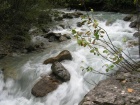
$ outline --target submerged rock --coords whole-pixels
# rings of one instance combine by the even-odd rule
[[[139,44],[138,40],[129,40],[126,42],[126,46],[129,47],[138,46]]]
[[[137,26],[137,21],[134,21],[130,23],[129,27],[132,28],[136,28]]]
[[[65,50],[60,53],[55,57],[50,58],[44,61],[43,64],[47,64],[56,62],[57,61],[62,62],[60,61],[67,60],[72,60],[72,58],[71,53],[67,50]]]
[[[67,40],[67,36],[66,38],[63,34],[59,39],[60,42],[66,41]]]
[[[135,37],[139,37],[140,36],[140,32],[136,32],[132,35]]]
[[[50,32],[46,34],[45,33],[44,38],[50,39],[49,40],[49,42],[59,41],[60,42],[65,41],[71,38],[67,35],[61,35],[61,33],[58,33]]]
[[[26,53],[29,53],[34,51],[38,51],[45,48],[44,45],[43,41],[42,43],[32,44],[31,43],[28,47],[24,48],[26,49]]]
[[[83,24],[81,22],[77,22],[77,27],[81,27]]]
[[[84,14],[80,12],[75,12],[73,13],[72,13],[75,18],[78,18],[82,15]]]
[[[125,21],[130,21],[132,19],[133,15],[129,15],[125,17],[122,19]]]
[[[72,19],[73,18],[73,14],[69,13],[67,13],[63,15],[63,18]]]
[[[69,34],[64,34],[63,37],[64,35],[67,39],[71,39],[71,38]]]
[[[59,17],[61,16],[54,18],[54,20],[59,21],[63,20],[63,17]]]
[[[54,62],[51,67],[52,71],[54,74],[62,79],[62,81],[66,81],[65,82],[70,80],[70,74],[69,73],[65,68],[60,62]]]
[[[72,13],[67,13],[63,14],[63,18],[72,19],[74,16],[74,18],[78,18],[82,15],[84,14],[80,12],[74,12]]]
[[[44,38],[48,38],[48,39],[53,36],[55,39],[59,39],[59,38],[61,35],[61,33],[58,33],[51,32],[47,33],[45,36],[44,34]]]
[[[42,26],[41,30],[45,33],[47,33],[52,30],[47,26]]]
[[[38,81],[34,86],[31,91],[32,94],[37,97],[42,97],[55,90],[55,88],[56,90],[59,85],[59,84],[63,83],[62,82],[58,80],[55,76],[51,75],[52,76],[43,76],[43,78]]]

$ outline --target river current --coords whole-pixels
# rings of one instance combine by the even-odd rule
[[[88,91],[95,86],[95,83],[97,83],[101,80],[105,79],[106,77],[105,75],[97,74],[91,72],[83,71],[81,67],[85,67],[90,66],[99,71],[106,74],[106,68],[102,65],[109,62],[105,60],[101,57],[90,53],[89,48],[79,46],[73,36],[72,39],[68,41],[60,43],[55,43],[51,46],[46,49],[45,51],[32,53],[27,55],[14,55],[14,57],[6,57],[0,61],[0,69],[4,68],[8,70],[6,74],[7,78],[4,78],[4,72],[0,71],[0,105],[77,105]],[[31,90],[34,84],[41,78],[40,76],[51,72],[51,64],[45,65],[44,66],[43,61],[58,54],[64,50],[68,50],[71,52],[73,59],[72,61],[63,61],[61,62],[64,66],[69,72],[71,76],[70,81],[62,84],[54,91],[50,93],[46,96],[42,98],[36,98],[31,94]],[[94,13],[89,13],[91,17],[93,17],[98,20],[99,26],[105,29],[108,33],[114,45],[115,45],[123,49],[129,56],[135,60],[138,60],[139,56],[138,55],[138,47],[136,46],[128,48],[126,47],[126,43],[121,39],[125,38],[127,40],[137,39],[133,37],[133,33],[137,30],[129,27],[130,22],[126,22],[122,20],[126,15],[126,14],[106,12],[92,12]],[[67,26],[66,30],[58,26],[52,31],[59,32],[65,34],[71,34],[71,28],[75,28],[80,31],[88,29],[89,28],[85,25],[81,27],[77,27],[76,24],[77,22],[81,21],[81,18],[75,18],[71,19],[65,19],[61,22]],[[73,11],[60,10],[66,12],[71,12]],[[107,40],[107,37],[104,38]],[[116,69],[118,68],[113,68]]]

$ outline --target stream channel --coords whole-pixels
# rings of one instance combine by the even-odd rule
[[[4,68],[6,69],[6,73],[4,73],[0,70],[0,105],[77,105],[88,91],[95,86],[94,82],[98,83],[101,80],[105,79],[106,77],[105,75],[97,74],[91,72],[83,71],[81,67],[85,67],[90,66],[99,71],[106,74],[106,69],[103,65],[107,63],[110,64],[110,63],[101,57],[97,56],[90,52],[89,48],[79,46],[76,41],[74,37],[71,35],[72,39],[64,42],[59,43],[55,42],[48,47],[48,48],[41,52],[36,52],[28,54],[22,55],[14,55],[14,57],[6,57],[0,61],[0,69]],[[105,29],[109,35],[114,45],[123,49],[129,56],[135,60],[138,60],[139,57],[138,52],[138,46],[126,47],[128,42],[122,39],[129,40],[138,40],[137,38],[133,37],[133,33],[135,33],[137,29],[133,29],[129,27],[130,22],[126,22],[122,20],[127,14],[116,13],[108,12],[89,12],[90,16],[98,20],[99,26]],[[71,61],[66,60],[61,62],[65,68],[69,71],[71,77],[70,81],[62,83],[56,90],[50,93],[46,96],[42,98],[36,98],[31,94],[31,90],[35,83],[40,79],[42,74],[47,74],[51,72],[51,64],[45,65],[44,66],[43,61],[58,54],[64,50],[68,50],[72,53],[73,60]],[[58,27],[52,31],[59,32],[65,34],[71,34],[71,27],[72,28],[76,28],[77,31],[83,31],[88,30],[87,24],[77,28],[76,23],[81,21],[81,18],[75,18],[71,19],[62,19],[64,20],[57,23],[62,23],[67,26],[64,30],[62,27],[56,26]],[[66,12],[74,12],[72,11],[60,10]],[[113,70],[117,70],[116,66]],[[103,37],[108,40],[106,36]],[[46,40],[40,38],[39,40]],[[100,47],[99,50],[103,50]],[[113,72],[115,71],[110,71]]]

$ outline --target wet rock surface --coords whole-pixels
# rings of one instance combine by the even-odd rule
[[[55,90],[56,88],[57,90],[57,88],[62,82],[53,75],[51,74],[52,75],[41,77],[43,78],[39,80],[34,86],[31,91],[32,94],[37,97],[42,97]]]
[[[61,78],[62,81],[66,81],[65,82],[70,80],[70,74],[69,73],[65,68],[60,62],[54,62],[51,67],[53,73],[60,78]]]
[[[61,33],[58,33],[50,32],[46,34],[45,33],[44,38],[50,39],[49,40],[49,42],[53,42],[56,41],[60,42],[65,41],[69,39],[71,39],[69,35],[61,35]]]
[[[137,21],[134,21],[130,23],[129,27],[132,28],[136,28],[137,26]]]
[[[73,13],[67,13],[63,14],[63,18],[70,19],[74,18],[78,18],[82,15],[84,14],[80,12],[75,12]]]
[[[44,61],[43,64],[47,64],[56,62],[57,61],[62,62],[60,61],[67,60],[72,60],[72,56],[70,52],[67,50],[65,50],[61,52],[55,57],[50,58]]]
[[[50,58],[45,61],[44,60],[44,64],[52,63],[51,70],[52,68],[52,73],[49,75],[40,76],[43,78],[39,80],[33,87],[31,91],[32,95],[34,95],[36,97],[42,97],[53,91],[57,89],[57,88],[61,83],[66,82],[70,80],[70,74],[64,66],[59,62],[57,61],[68,60],[72,60],[72,57],[69,51],[67,50],[65,50],[61,52],[55,57]]]
[[[139,37],[140,36],[140,32],[136,32],[132,35],[135,37]]]
[[[129,15],[125,17],[122,19],[125,21],[130,21],[132,19],[133,15]]]
[[[45,96],[49,93],[57,89],[58,86],[64,82],[66,82],[70,80],[70,74],[64,66],[59,62],[54,62],[51,67],[52,71],[53,72],[49,75],[44,75],[40,77],[42,77],[33,87],[31,91],[32,95],[34,95],[36,97],[41,97]]]
[[[140,105],[140,73],[137,69],[136,71],[129,72],[119,71],[113,76],[105,80],[99,82],[99,83],[95,88],[88,92],[88,93],[84,98],[79,105]]]

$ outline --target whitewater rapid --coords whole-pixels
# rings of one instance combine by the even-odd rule
[[[103,64],[107,63],[111,63],[107,61],[102,58],[102,57],[94,55],[90,53],[89,48],[78,46],[76,40],[72,37],[73,38],[69,41],[64,42],[57,44],[59,43],[53,44],[55,45],[49,48],[51,49],[46,49],[45,51],[27,55],[19,56],[18,55],[13,58],[5,58],[5,60],[4,61],[0,61],[1,63],[0,68],[1,68],[6,65],[8,69],[15,71],[15,78],[4,78],[3,72],[1,70],[0,73],[0,105],[78,105],[78,104],[89,90],[95,86],[95,83],[97,83],[101,80],[106,78],[105,75],[91,73],[91,72],[84,71],[83,72],[81,67],[85,67],[90,66],[97,70],[101,72],[106,73],[106,68],[102,66]],[[51,64],[45,65],[44,66],[42,62],[48,58],[55,56],[64,50],[68,50],[71,52],[73,59],[72,61],[65,61],[61,62],[71,75],[71,78],[69,82],[66,82],[62,84],[54,91],[50,93],[46,96],[42,98],[37,98],[35,97],[31,94],[31,90],[34,84],[40,79],[42,74],[47,74],[51,72]],[[115,45],[121,48],[131,57],[137,60],[138,56],[138,47],[126,48],[126,43],[121,40],[125,37],[128,40],[135,39],[132,34],[137,31],[136,30],[129,27],[130,22],[126,22],[122,20],[126,15],[118,13],[99,12],[95,12],[93,13],[89,13],[91,17],[93,17],[98,20],[100,26],[105,29],[108,33],[114,45]],[[65,19],[61,22],[67,26],[69,27],[65,29],[63,29],[58,26],[57,29],[52,30],[55,32],[59,32],[65,34],[71,34],[71,30],[70,27],[75,28],[80,31],[84,30],[88,30],[88,27],[85,25],[81,27],[77,27],[76,24],[77,22],[81,21],[81,18],[75,18],[70,20],[69,19]],[[61,11],[68,12],[70,11],[63,10]],[[106,36],[105,38],[107,40],[108,40]],[[3,63],[3,62],[7,62],[8,63]],[[118,68],[113,68],[116,69]]]

